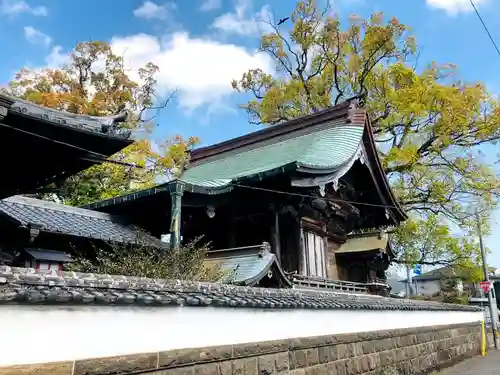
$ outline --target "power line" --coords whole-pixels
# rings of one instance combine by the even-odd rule
[[[376,204],[346,200],[333,198],[329,198],[298,193],[282,191],[271,189],[253,186],[247,185],[242,185],[237,183],[233,183],[232,186],[242,188],[264,192],[273,193],[281,195],[293,196],[298,197],[310,199],[317,199],[322,200],[328,202],[339,203],[343,203],[355,205],[394,209],[400,209],[400,207],[390,205]]]
[[[240,184],[236,183],[231,183],[230,186],[242,188],[252,190],[271,193],[282,195],[292,196],[314,200],[318,199],[326,202],[339,203],[343,203],[360,206],[365,206],[379,208],[392,209],[401,210],[402,207],[392,205],[353,201],[340,199],[341,198],[330,198],[305,194],[283,191],[272,189]],[[463,216],[462,218],[466,219],[475,215],[474,212]]]
[[[498,55],[500,56],[500,50],[493,37],[484,21],[475,4],[473,0],[469,0],[469,1],[482,25],[489,38],[495,49]]]

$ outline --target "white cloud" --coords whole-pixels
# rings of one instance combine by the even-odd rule
[[[209,11],[213,10],[218,9],[221,7],[221,0],[204,0],[200,8],[201,11]]]
[[[428,6],[446,11],[449,15],[455,15],[462,12],[470,12],[474,10],[469,0],[425,0]],[[487,0],[475,0],[476,6],[487,2]]]
[[[40,45],[48,47],[52,42],[52,38],[46,34],[38,30],[31,26],[25,26],[24,29],[24,34],[26,39],[31,43],[36,45]]]
[[[23,13],[27,13],[31,14],[35,16],[48,16],[48,9],[43,6],[37,6],[33,7],[29,5],[26,1],[20,0],[0,0],[0,14],[7,15],[11,16]]]
[[[196,109],[206,105],[215,108],[224,104],[224,99],[233,92],[230,81],[240,78],[243,73],[250,69],[260,68],[266,71],[272,71],[272,63],[267,56],[257,52],[251,52],[241,47],[231,44],[223,44],[213,40],[197,38],[191,38],[187,32],[175,32],[168,40],[163,41],[154,36],[143,34],[114,38],[111,43],[114,53],[125,56],[125,64],[135,72],[140,67],[147,63],[152,62],[161,68],[157,77],[159,95],[166,95],[173,89],[178,88],[177,98],[180,107],[188,111]],[[131,73],[132,79],[139,80],[135,73]]]
[[[58,45],[53,47],[50,53],[45,59],[48,68],[57,68],[61,67],[69,62],[70,58],[70,54],[69,53],[65,53],[63,52],[63,48]]]
[[[257,35],[262,31],[266,30],[266,25],[259,21],[271,21],[272,17],[268,6],[263,6],[258,13],[252,15],[251,0],[237,0],[234,12],[230,12],[223,14],[215,19],[212,25],[212,27],[227,33],[252,36]]]
[[[171,17],[171,13],[176,10],[176,5],[172,2],[168,2],[163,5],[159,5],[151,1],[145,1],[139,8],[135,9],[133,13],[135,17],[150,20],[156,19],[157,20],[166,20]]]

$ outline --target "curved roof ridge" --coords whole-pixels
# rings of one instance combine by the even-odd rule
[[[348,125],[337,125],[336,128],[345,131],[332,133],[330,130],[316,132],[316,137],[312,138],[311,142],[306,151],[299,160],[299,165],[314,169],[337,169],[341,167],[354,157],[362,141],[363,133],[364,129],[347,124]],[[337,153],[332,154],[327,151],[333,147],[344,152],[341,154]],[[318,160],[318,156],[322,156],[323,160],[323,164]],[[311,162],[314,158],[315,163]]]
[[[348,109],[351,104],[352,100],[347,100],[335,106],[331,106],[314,113],[287,121],[238,137],[234,138],[212,145],[192,150],[190,153],[191,162],[194,163],[212,156],[231,151],[250,145],[286,135],[293,132],[306,129],[316,124],[334,120],[340,118],[347,117]]]
[[[131,131],[127,129],[117,129],[117,124],[125,122],[129,114],[125,111],[109,116],[95,116],[80,114],[75,114],[42,106],[23,99],[2,93],[0,93],[0,104],[6,105],[10,112],[38,120],[50,122],[62,126],[73,128],[76,130],[96,133],[105,136],[128,139],[131,135]]]

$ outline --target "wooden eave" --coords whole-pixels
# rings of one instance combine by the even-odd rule
[[[361,113],[363,113],[363,120],[365,123],[365,130],[363,137],[363,141],[368,161],[372,169],[371,172],[380,198],[383,204],[388,206],[388,209],[396,225],[408,218],[406,213],[397,200],[391,188],[377,151],[370,118],[367,112],[362,109],[356,109],[359,113],[359,121],[361,121]]]

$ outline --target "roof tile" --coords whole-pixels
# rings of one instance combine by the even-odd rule
[[[223,272],[227,274],[226,281],[231,284],[252,286],[256,284],[269,274],[267,272],[277,272],[277,277],[286,284],[291,286],[290,281],[284,273],[274,254],[269,251],[270,247],[268,243],[264,243],[260,246],[254,246],[214,251],[209,251],[205,263],[209,267],[213,264],[218,265]]]
[[[277,309],[292,308],[325,309],[405,310],[436,311],[480,311],[479,307],[426,301],[395,299],[369,295],[350,294],[322,291],[287,289],[273,289],[237,286],[218,283],[208,283],[174,280],[158,280],[134,277],[86,274],[71,272],[58,272],[52,271],[47,274],[38,274],[29,269],[0,266],[0,304],[9,303],[31,304],[35,303],[66,304],[92,303],[112,305],[128,305],[132,304],[166,306],[178,305]]]
[[[16,221],[23,227],[27,228],[31,223],[40,226],[42,231],[57,233],[94,239],[99,239],[124,243],[132,243],[138,240],[139,229],[122,221],[122,219],[116,216],[86,209],[69,206],[22,196],[14,196],[0,201],[0,213],[5,215]],[[154,242],[159,242],[159,240],[151,236],[144,234],[145,238],[151,239]]]
[[[321,129],[313,130],[309,133],[283,140],[278,140],[270,144],[265,144],[255,148],[238,150],[238,153],[224,153],[217,158],[194,165],[185,171],[181,178],[184,182],[199,186],[210,187],[222,187],[243,178],[249,178],[266,173],[292,165],[326,171],[330,173],[334,172],[351,161],[356,154],[361,144],[364,128],[360,126],[345,125],[345,118],[322,125]]]

